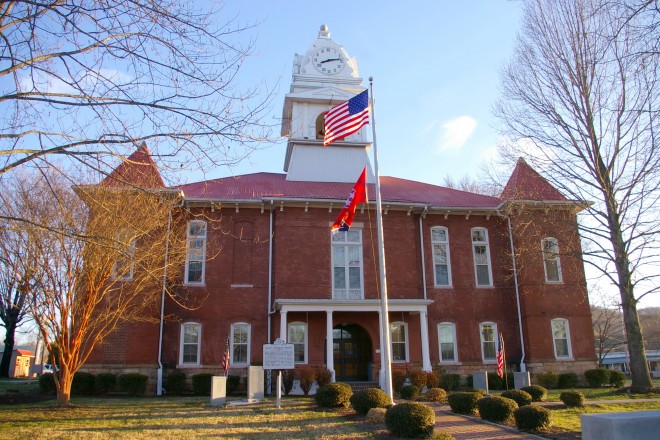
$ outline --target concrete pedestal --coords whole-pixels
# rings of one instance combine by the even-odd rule
[[[515,372],[513,373],[514,379],[514,385],[515,389],[521,389],[522,387],[526,387],[531,385],[530,374],[529,372]]]
[[[580,415],[582,430],[582,440],[651,440],[657,439],[660,432],[660,410],[653,410],[651,411],[646,411],[615,413],[591,414]]]
[[[473,373],[472,378],[473,376],[473,388],[480,388],[486,390],[487,395],[489,392],[488,382],[487,371],[480,371],[478,372]]]
[[[259,366],[248,366],[247,385],[247,398],[249,402],[256,401],[262,401],[264,398],[264,372],[263,367]]]
[[[226,401],[226,389],[227,377],[223,376],[212,376],[211,398],[210,402],[211,406],[223,406]]]

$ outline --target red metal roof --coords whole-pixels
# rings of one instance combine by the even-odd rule
[[[565,197],[544,178],[526,163],[524,159],[520,158],[500,197],[502,200],[535,200],[558,201],[568,201]]]
[[[217,179],[184,185],[177,188],[182,190],[187,198],[196,198],[216,200],[239,201],[257,200],[272,198],[283,198],[345,200],[353,187],[352,183],[317,182],[303,181],[286,181],[286,174],[266,173],[251,174]],[[501,204],[500,199],[429,184],[392,177],[381,177],[381,192],[383,202],[421,204],[439,207],[483,208],[495,208]],[[368,184],[368,196],[370,200],[375,200],[374,184]]]
[[[127,158],[101,182],[101,186],[120,187],[134,186],[144,188],[164,188],[165,185],[161,175],[145,143],[142,143],[138,149]]]
[[[18,356],[23,356],[34,357],[34,354],[29,350],[19,349],[14,350],[16,351]]]

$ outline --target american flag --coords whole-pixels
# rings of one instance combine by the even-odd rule
[[[227,376],[230,362],[230,345],[229,343],[230,341],[228,336],[226,342],[226,347],[223,358],[222,362],[222,366],[224,373],[225,376]]]
[[[330,109],[325,116],[325,132],[323,145],[327,146],[335,141],[340,140],[356,132],[365,125],[369,123],[369,104],[368,91],[366,90],[361,93],[346,101]]]
[[[496,355],[497,363],[497,373],[500,378],[503,378],[504,376],[505,356],[503,338],[502,333],[499,334],[497,353]]]

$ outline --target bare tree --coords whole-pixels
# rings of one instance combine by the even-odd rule
[[[65,158],[102,172],[115,167],[117,157],[124,159],[144,140],[148,140],[153,154],[160,157],[160,164],[202,168],[235,163],[249,154],[271,131],[263,119],[272,95],[258,83],[242,91],[234,82],[254,43],[245,33],[252,27],[241,25],[236,17],[227,17],[217,10],[199,10],[207,4],[173,0],[85,0],[40,2],[28,1],[4,1],[0,5],[0,78],[4,79],[0,99],[0,175],[29,162],[43,163]]]
[[[604,305],[591,305],[592,320],[599,367],[602,367],[605,356],[614,351],[619,351],[626,346],[624,326],[620,309],[610,307]]]
[[[185,222],[171,220],[180,201],[179,192],[170,190],[139,190],[124,187],[78,186],[74,192],[63,178],[50,174],[46,177],[38,175],[17,181],[13,194],[22,210],[21,218],[12,225],[23,232],[20,246],[32,256],[38,286],[30,291],[28,306],[49,352],[55,356],[59,371],[55,376],[58,406],[69,406],[73,376],[85,362],[94,347],[121,323],[129,321],[157,321],[161,295],[165,294],[185,305],[185,299],[181,297],[181,268],[185,262],[186,244]]]
[[[523,25],[511,63],[502,73],[502,98],[495,109],[509,142],[502,149],[503,155],[512,161],[521,156],[565,194],[575,199],[594,202],[580,222],[586,258],[619,292],[630,351],[633,390],[644,391],[652,388],[637,310],[637,301],[645,295],[657,294],[660,233],[658,209],[660,166],[656,135],[658,128],[658,57],[652,55],[647,45],[658,38],[636,38],[645,15],[630,16],[624,7],[604,0],[534,0],[525,3]]]

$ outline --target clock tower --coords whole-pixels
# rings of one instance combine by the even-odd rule
[[[334,106],[351,98],[365,89],[359,76],[356,58],[350,58],[345,49],[330,38],[330,33],[326,25],[322,25],[316,39],[304,55],[294,54],[292,85],[289,93],[285,96],[281,134],[288,137],[284,169],[287,173],[287,180],[298,181],[341,182],[355,183],[365,165],[368,169],[369,180],[374,181],[368,156],[370,145],[367,134],[370,126],[365,126],[356,133],[323,148],[324,124],[324,113]]]

